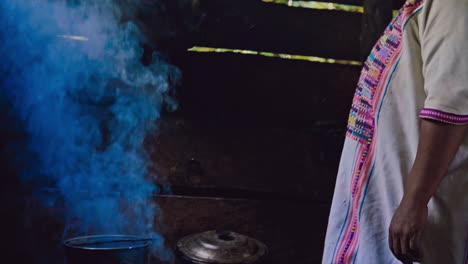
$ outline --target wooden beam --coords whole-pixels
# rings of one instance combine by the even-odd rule
[[[190,115],[202,117],[208,120],[217,120],[231,123],[237,120],[246,121],[250,120],[254,123],[271,123],[277,126],[281,124],[295,124],[310,127],[311,122],[326,120],[346,120],[354,91],[361,70],[360,66],[318,63],[288,60],[258,56],[220,53],[185,53],[176,63],[181,69],[184,74],[183,86],[178,90],[181,109]]]
[[[321,2],[325,2],[341,4],[354,5],[360,5],[362,4],[362,0],[312,0],[314,1]],[[298,1],[308,1],[306,0],[291,0],[295,2]],[[254,1],[256,0],[252,0]]]
[[[219,0],[215,1],[205,1],[208,12],[208,18],[202,26],[203,35],[197,45],[204,46],[212,46],[224,48],[251,49],[255,50],[316,56],[338,59],[359,59],[359,41],[358,37],[360,33],[361,13],[297,8],[251,0],[226,1]]]
[[[148,44],[155,46],[160,51],[166,51],[170,53],[177,53],[193,46],[208,46],[220,48],[245,49],[333,58],[358,60],[366,56],[391,17],[391,11],[400,8],[405,0],[325,0],[323,1],[359,6],[366,5],[366,16],[362,19],[362,11],[356,12],[335,11],[293,7],[264,0],[187,0],[182,4],[172,1],[165,0],[166,5],[156,4],[151,0],[147,0],[139,7],[138,15],[134,18],[148,39]],[[365,30],[361,38],[362,46],[360,42],[361,29]],[[310,1],[300,1],[306,4]]]
[[[159,123],[159,132],[152,138],[147,138],[146,145],[151,152],[152,163],[149,169],[158,177],[153,181],[161,185],[171,185],[171,192],[164,192],[165,188],[161,188],[163,194],[199,197],[227,197],[240,199],[272,200],[277,199],[298,202],[326,201],[330,200],[345,135],[346,121],[320,125],[312,121],[307,129],[289,128],[281,128],[276,124],[263,127],[237,122],[231,122],[232,119],[220,120],[203,120],[204,116],[199,116],[196,121],[193,117],[181,118],[165,116]],[[213,107],[212,112],[219,111]]]
[[[364,12],[362,21],[361,42],[361,59],[364,61],[367,57],[371,51],[376,42],[382,34],[388,24],[391,20],[394,3],[392,1],[384,0],[364,0]]]
[[[362,13],[290,7],[286,5],[263,2],[259,0],[200,0],[201,17],[199,23],[191,22],[190,15],[169,16],[165,14],[160,15],[149,11],[139,16],[139,24],[148,38],[148,42],[160,49],[168,49],[172,55],[195,46],[264,51],[268,52],[315,56],[336,59],[359,60],[360,56],[359,52],[360,46],[359,38],[361,27]]]

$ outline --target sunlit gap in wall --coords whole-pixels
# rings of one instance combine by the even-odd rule
[[[284,59],[295,60],[299,60],[313,62],[333,64],[352,65],[358,66],[362,66],[362,63],[358,61],[348,60],[340,60],[313,56],[297,55],[288,54],[280,53],[276,53],[261,51],[248,50],[236,49],[218,48],[210,47],[203,47],[196,46],[187,50],[191,52],[208,53],[234,53],[248,55],[256,55]],[[60,38],[78,41],[88,41],[88,38],[82,36],[64,35],[57,35],[58,38]]]
[[[88,38],[82,36],[66,35],[57,35],[58,38],[69,39],[69,40],[84,41],[88,41]]]
[[[203,47],[196,46],[187,50],[191,52],[210,53],[234,53],[248,55],[256,55],[284,59],[305,61],[322,63],[347,65],[362,66],[362,62],[350,60],[341,60],[326,58],[312,56],[296,55],[258,51],[251,50],[233,49],[221,48],[207,47]]]
[[[301,1],[281,0],[260,0],[263,2],[267,3],[271,3],[287,5],[291,7],[296,7],[313,9],[326,10],[335,10],[351,12],[355,12],[362,13],[364,12],[364,8],[361,6],[348,5],[324,2],[308,1]]]
[[[308,1],[303,1],[281,0],[261,0],[262,2],[286,5],[292,7],[304,8],[322,10],[329,10],[342,11],[360,13],[364,13],[364,6],[359,6],[342,4],[326,2]],[[399,10],[393,10],[393,15],[394,17],[398,14]]]

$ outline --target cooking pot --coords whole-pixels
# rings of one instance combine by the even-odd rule
[[[180,240],[177,245],[177,250],[179,255],[185,263],[196,264],[257,264],[262,263],[264,255],[267,253],[267,247],[259,241],[250,237],[231,231],[215,231],[213,230],[185,237]]]
[[[86,236],[69,239],[64,241],[66,260],[66,264],[148,264],[148,257],[149,259],[148,248],[151,239],[145,239],[140,237],[124,235],[100,235],[96,236]]]

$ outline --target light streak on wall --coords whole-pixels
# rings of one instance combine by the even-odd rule
[[[191,52],[210,53],[232,53],[248,55],[256,55],[283,59],[296,60],[307,61],[312,62],[336,64],[361,66],[363,64],[359,61],[347,60],[341,60],[326,58],[311,56],[300,55],[296,55],[280,53],[276,53],[260,51],[249,50],[235,49],[219,48],[209,47],[202,47],[196,46],[187,50]]]
[[[341,4],[325,2],[309,1],[302,1],[280,0],[261,0],[262,2],[280,4],[287,5],[291,7],[295,7],[315,9],[324,10],[334,10],[352,12],[362,13],[364,12],[364,8],[362,6],[358,6]]]
[[[286,5],[292,7],[305,8],[321,10],[332,10],[350,12],[360,13],[364,13],[364,6],[359,6],[342,4],[326,2],[308,1],[303,1],[281,0],[261,0],[262,2]],[[398,14],[399,10],[393,10],[393,15],[394,17]]]
[[[88,41],[89,39],[85,37],[81,36],[67,35],[57,35],[58,38],[62,38],[67,39],[81,41]]]

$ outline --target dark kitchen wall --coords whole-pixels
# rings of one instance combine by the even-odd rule
[[[179,15],[163,17],[165,24],[156,19],[153,10],[147,9],[138,18],[148,37],[147,50],[157,49],[165,51],[170,60],[181,69],[184,78],[175,91],[180,106],[177,111],[163,114],[157,133],[147,139],[146,146],[151,150],[153,163],[151,169],[159,176],[154,182],[171,189],[155,199],[164,213],[155,220],[158,228],[171,248],[183,236],[212,229],[231,230],[255,237],[266,243],[269,248],[268,263],[316,264],[320,262],[329,209],[344,136],[349,108],[360,71],[360,66],[322,63],[228,53],[200,53],[186,51],[193,46],[202,46],[253,50],[351,60],[361,60],[362,13],[297,8],[254,0],[195,0],[193,7],[169,5],[167,9]],[[1,214],[7,246],[6,259],[12,254],[16,263],[63,263],[61,255],[62,224],[58,221],[62,208],[43,208],[33,194],[33,189],[19,183],[18,167],[28,165],[12,163],[10,154],[1,152],[0,157],[2,178],[1,193],[2,200]],[[0,149],[18,135],[10,122],[6,113],[0,113]],[[338,3],[362,5],[362,0],[331,0]],[[394,5],[395,9],[402,4],[399,0]],[[170,29],[161,33],[160,28]],[[177,1],[163,0],[169,3]]]
[[[361,13],[296,8],[254,0],[228,1],[214,1],[204,0],[199,4],[206,14],[188,46],[170,53],[171,60],[182,70],[183,81],[177,88],[178,110],[162,117],[159,133],[147,143],[154,151],[155,168],[162,182],[176,186],[249,190],[263,192],[282,193],[309,198],[313,193],[322,192],[318,197],[331,196],[324,188],[331,188],[341,149],[349,108],[360,71],[360,66],[281,59],[262,56],[212,52],[208,53],[191,52],[186,49],[192,46],[200,46],[263,51],[359,61]]]
[[[183,72],[183,81],[176,90],[180,106],[177,111],[163,115],[158,134],[148,140],[148,145],[153,151],[153,169],[159,176],[157,184],[172,186],[172,194],[157,198],[165,216],[159,223],[171,246],[182,236],[211,229],[227,229],[247,234],[263,240],[271,249],[269,263],[320,263],[329,209],[344,138],[348,114],[361,66],[282,59],[262,56],[215,52],[202,53],[186,51],[193,46],[240,49],[360,61],[362,50],[361,41],[364,36],[368,40],[379,36],[367,36],[362,30],[362,13],[297,8],[254,0],[202,0],[197,2],[197,25],[180,36],[178,44],[162,46],[170,51],[170,58]],[[362,6],[362,1],[337,0],[333,2]],[[396,0],[393,8],[397,9],[404,3]]]
[[[59,221],[62,208],[44,207],[39,200],[40,199],[34,191],[34,186],[26,185],[22,182],[20,171],[30,165],[24,158],[22,154],[11,150],[18,148],[17,144],[24,144],[28,137],[24,132],[23,124],[19,123],[13,116],[11,106],[0,96],[0,173],[1,177],[0,192],[0,229],[5,239],[0,240],[0,245],[3,249],[3,260],[8,260],[18,264],[35,263],[63,263],[61,242],[63,229],[63,224]]]

